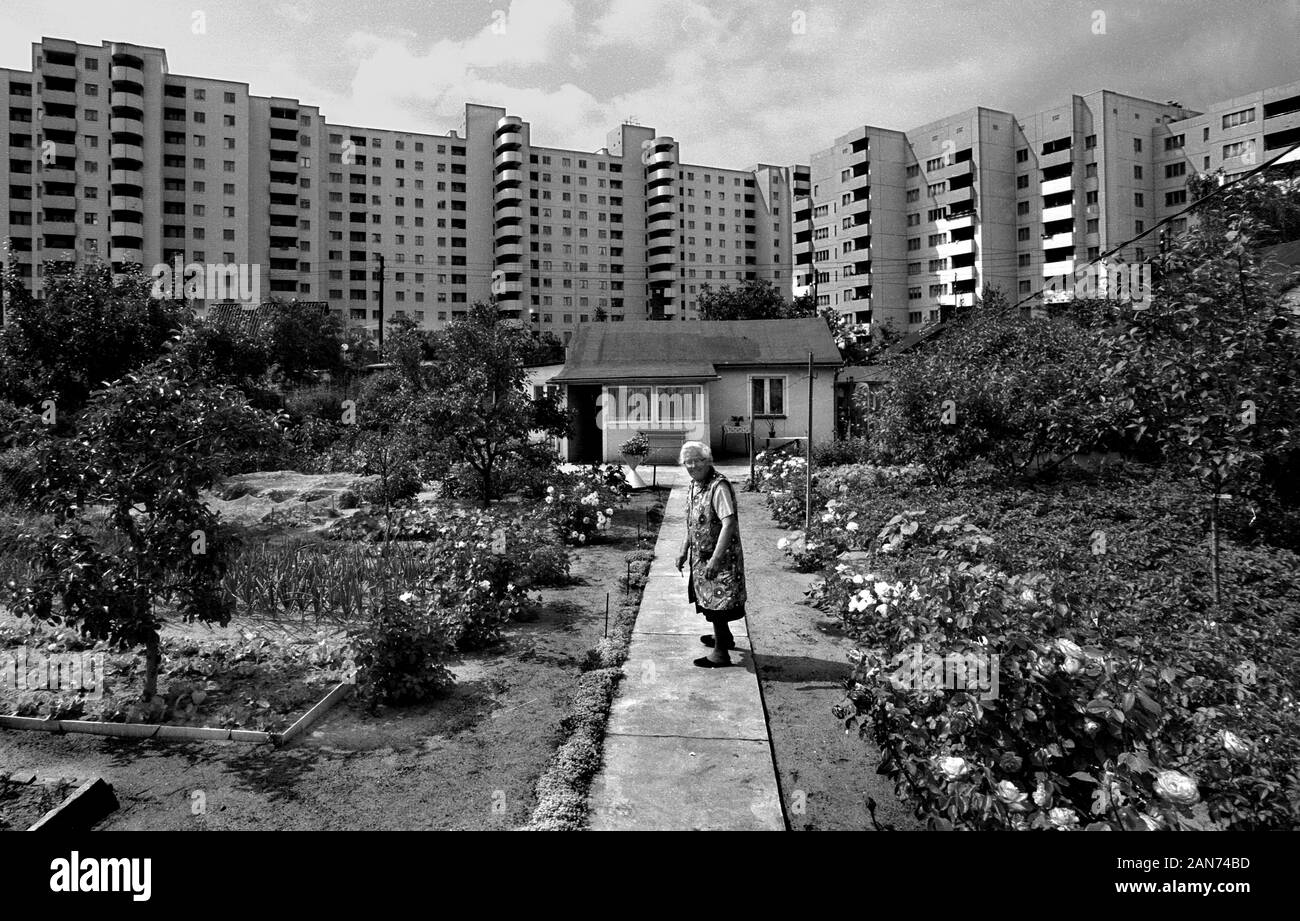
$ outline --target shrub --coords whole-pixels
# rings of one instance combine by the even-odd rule
[[[409,593],[398,594],[397,589],[390,586],[374,599],[368,616],[363,624],[348,631],[356,672],[355,682],[359,696],[373,704],[418,702],[451,686],[455,677],[443,663],[454,646],[443,624],[426,606],[416,603],[416,597]]]
[[[855,674],[838,715],[873,739],[882,752],[881,769],[933,828],[1285,828],[1297,825],[1300,785],[1294,766],[1300,754],[1300,720],[1295,697],[1300,588],[1294,555],[1228,543],[1226,605],[1216,612],[1197,544],[1205,525],[1189,499],[1196,491],[1190,482],[1152,481],[1150,471],[1115,471],[1096,483],[1078,477],[1038,490],[932,486],[897,479],[868,502],[833,501],[817,535],[828,547],[825,578],[811,593],[817,606],[838,613],[857,642]],[[997,654],[997,698],[982,701],[974,691],[919,686],[905,666],[928,656],[972,655],[986,663]]]
[[[837,439],[827,443],[815,444],[812,453],[815,469],[832,466],[870,463],[874,456],[869,438],[858,437],[849,439]]]
[[[399,462],[391,466],[365,469],[377,475],[360,485],[358,493],[360,499],[376,507],[389,508],[409,507],[424,486],[412,463]]]
[[[7,450],[0,450],[0,506],[14,506],[26,504],[30,499],[34,489],[40,481],[42,474],[37,449],[29,447],[15,447]]]
[[[619,467],[612,465],[592,465],[571,473],[558,472],[552,485],[548,486],[545,500],[548,518],[561,541],[571,544],[585,544],[592,540],[598,533],[607,529],[612,518],[614,507],[625,504],[630,491]]]

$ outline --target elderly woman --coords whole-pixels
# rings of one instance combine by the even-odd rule
[[[707,444],[687,441],[681,448],[679,460],[691,477],[687,511],[687,535],[676,563],[679,572],[689,560],[688,598],[712,625],[714,634],[701,636],[701,642],[712,647],[712,653],[693,662],[698,667],[717,668],[732,665],[728,651],[736,647],[728,624],[745,616],[746,593],[743,555],[734,493],[731,483],[713,467],[711,450]]]

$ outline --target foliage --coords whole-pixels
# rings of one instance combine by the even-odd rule
[[[614,465],[592,465],[572,472],[558,472],[545,497],[548,518],[555,532],[563,542],[571,544],[586,544],[607,528],[612,519],[614,507],[625,504],[630,491],[620,468]]]
[[[479,481],[478,491],[485,505],[500,495],[499,470],[510,458],[530,454],[530,435],[562,436],[567,433],[567,421],[552,396],[535,399],[525,391],[524,357],[535,346],[526,331],[502,321],[496,305],[475,304],[465,319],[453,321],[437,335],[436,349],[441,359],[432,370],[429,389],[417,399],[411,408],[418,440],[430,471],[436,479],[459,463],[467,465]]]
[[[444,663],[453,650],[445,627],[427,606],[417,602],[416,597],[387,584],[373,600],[364,623],[349,630],[348,635],[356,668],[355,680],[358,696],[372,704],[401,704],[421,701],[454,685],[454,676]]]
[[[1122,445],[1134,416],[1132,399],[1106,371],[1094,337],[1067,318],[1006,315],[1004,300],[998,294],[966,319],[954,320],[945,335],[924,349],[917,349],[894,358],[888,366],[896,378],[872,434],[882,455],[895,461],[925,463],[939,473],[948,473],[977,460],[988,460],[1008,473],[1019,473],[1043,462],[1052,466],[1082,450],[1104,450]]]
[[[871,441],[864,437],[836,439],[834,441],[814,444],[812,453],[814,469],[850,464],[869,463],[874,456]]]
[[[219,587],[232,547],[200,496],[233,458],[265,437],[273,422],[231,390],[214,388],[177,375],[175,367],[165,360],[92,394],[73,438],[44,441],[38,445],[43,476],[37,487],[42,511],[54,516],[55,528],[25,536],[38,572],[28,584],[11,586],[10,605],[22,615],[74,625],[89,638],[108,640],[120,648],[143,645],[146,651],[145,697],[155,692],[159,658],[158,630],[162,621],[154,603],[174,603],[181,620],[224,623],[230,618],[230,607]],[[103,503],[113,531],[125,546],[120,550],[95,539],[80,518],[83,508]]]
[[[857,643],[855,672],[839,715],[875,741],[901,795],[935,828],[1287,828],[1300,819],[1300,719],[1295,694],[1300,655],[1294,636],[1300,612],[1300,580],[1292,553],[1228,542],[1230,599],[1217,614],[1195,544],[1205,525],[1194,505],[1195,486],[1139,467],[1022,488],[1000,484],[934,485],[912,476],[850,477],[836,498],[820,491],[815,541],[825,542],[824,576],[812,593],[817,606],[840,616]],[[925,687],[905,666],[919,654],[999,656],[997,697],[985,700],[975,689]]]
[[[622,443],[619,450],[622,455],[629,457],[644,458],[649,454],[649,444],[647,436],[642,433],[637,433]]]
[[[304,304],[275,300],[262,332],[265,339],[266,352],[276,379],[286,385],[297,385],[314,380],[316,372],[339,373],[345,368],[341,347],[343,340],[341,322],[333,314]]]
[[[181,304],[151,297],[152,280],[142,274],[115,276],[107,264],[83,265],[72,272],[46,274],[43,300],[34,301],[12,268],[3,273],[0,284],[9,300],[6,325],[0,329],[0,396],[39,411],[42,401],[54,400],[61,427],[79,411],[92,390],[158,357],[171,336],[180,329],[185,315]]]
[[[698,301],[698,312],[700,320],[738,320],[787,319],[814,316],[815,312],[807,298],[800,298],[792,302],[787,300],[776,286],[766,279],[749,279],[735,289],[725,284],[716,290],[708,285],[702,287]]]

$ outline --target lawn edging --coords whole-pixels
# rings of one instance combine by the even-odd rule
[[[58,733],[79,733],[124,738],[184,741],[231,741],[258,744],[273,743],[279,745],[286,744],[322,717],[326,711],[352,691],[354,686],[346,682],[338,684],[323,698],[284,732],[131,723],[51,719],[5,715],[0,717],[0,729],[42,731]]]

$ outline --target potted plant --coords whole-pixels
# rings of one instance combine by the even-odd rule
[[[647,437],[642,433],[637,433],[622,444],[619,449],[629,467],[628,482],[634,488],[644,488],[646,484],[636,471],[636,467],[649,455],[649,443]]]

